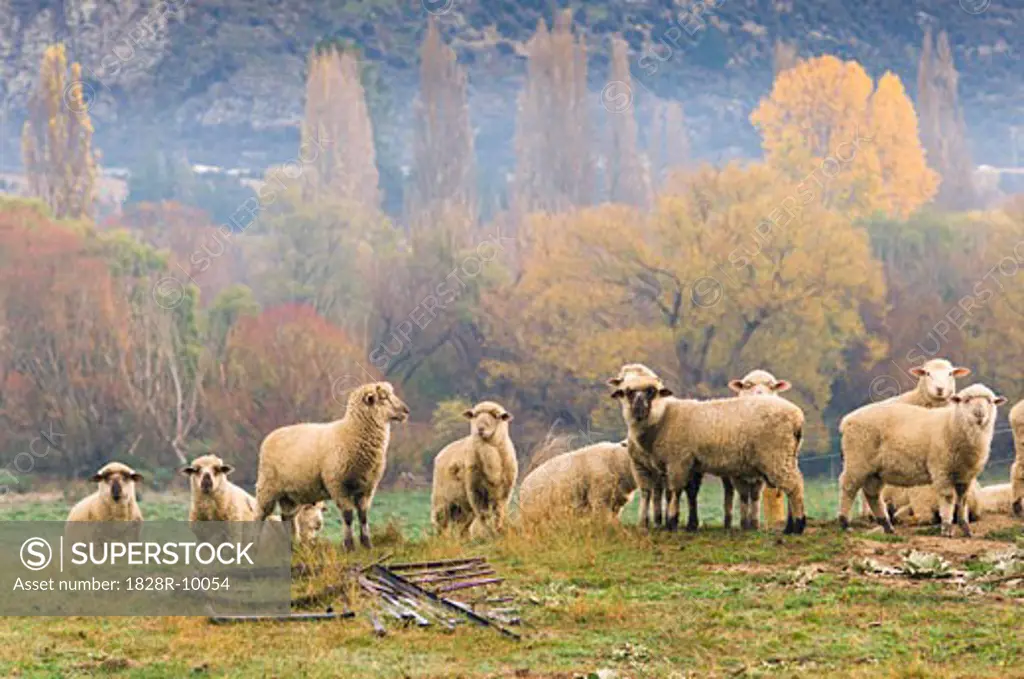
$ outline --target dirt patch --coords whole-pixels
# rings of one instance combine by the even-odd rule
[[[1000,539],[985,539],[990,534],[1020,528],[1022,524],[1010,517],[997,515],[984,518],[980,521],[971,525],[974,537],[970,538],[958,537],[948,538],[937,535],[920,535],[919,531],[930,528],[926,526],[896,526],[896,535],[904,539],[898,542],[886,542],[869,539],[858,539],[853,542],[853,551],[855,556],[873,558],[891,556],[898,557],[909,549],[935,553],[954,563],[960,563],[988,553],[1007,550],[1010,543]],[[881,528],[876,527],[863,532],[869,532],[873,535],[882,535]],[[856,538],[858,529],[854,528],[852,535]]]

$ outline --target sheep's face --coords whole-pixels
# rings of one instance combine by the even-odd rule
[[[664,407],[664,398],[672,395],[671,391],[663,386],[660,380],[644,377],[628,377],[612,392],[611,397],[620,400],[625,420],[641,424],[648,423],[653,424],[660,420]]]
[[[982,429],[988,429],[994,425],[997,407],[1006,403],[1006,397],[999,396],[983,385],[975,384],[952,396],[950,400],[957,409],[959,417],[965,420],[970,425]]]
[[[918,388],[922,390],[925,396],[934,403],[941,404],[947,403],[956,392],[956,378],[965,377],[971,374],[970,369],[963,367],[955,367],[945,359],[933,359],[920,366],[909,369],[910,374],[919,378]]]
[[[408,419],[410,412],[408,407],[395,393],[392,385],[386,381],[362,386],[353,396],[359,399],[362,405],[370,409],[387,422],[403,422]]]
[[[772,395],[787,391],[791,388],[791,384],[784,380],[777,380],[772,374],[762,370],[754,370],[741,379],[734,379],[729,382],[729,388],[739,396],[762,395]]]
[[[118,463],[110,463],[99,470],[91,479],[98,484],[98,491],[115,503],[132,500],[136,497],[135,483],[140,483],[143,479],[142,475],[125,465]]]
[[[463,416],[470,421],[470,434],[488,441],[492,439],[501,431],[507,434],[508,424],[512,419],[512,415],[498,403],[487,401],[478,404],[471,409],[464,411]]]
[[[197,458],[189,465],[179,471],[189,477],[192,490],[195,494],[213,495],[219,493],[227,482],[227,476],[234,471],[233,466],[224,463],[218,456],[208,455]]]
[[[626,364],[621,367],[619,373],[616,377],[607,380],[607,384],[614,387],[619,387],[626,380],[630,378],[648,378],[656,380],[659,379],[656,373],[645,365],[636,363],[638,364]]]
[[[324,523],[324,515],[325,505],[322,501],[314,504],[301,506],[297,515],[297,520],[302,527],[303,533],[312,536],[317,534],[322,530]]]

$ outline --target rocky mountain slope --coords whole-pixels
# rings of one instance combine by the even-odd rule
[[[416,51],[430,13],[434,13],[471,74],[471,108],[482,164],[499,181],[510,164],[515,101],[524,73],[523,47],[540,18],[551,18],[553,6],[533,0],[29,0],[0,0],[0,102],[6,121],[0,132],[0,166],[18,165],[17,130],[44,45],[62,39],[87,70],[86,88],[105,165],[127,165],[141,149],[154,146],[184,150],[192,161],[215,165],[256,168],[289,159],[295,154],[306,55],[317,40],[339,37],[361,45],[376,81],[374,110],[396,167],[407,161],[410,103],[416,88]],[[643,131],[646,112],[655,95],[683,101],[696,154],[714,160],[758,153],[757,137],[747,121],[751,109],[770,87],[772,46],[777,37],[795,43],[803,56],[830,53],[859,60],[873,76],[895,70],[913,92],[924,25],[948,30],[961,73],[961,91],[976,161],[1005,166],[1016,161],[1011,126],[1024,123],[1024,0],[864,0],[855,4],[834,0],[707,0],[703,5],[663,0],[595,0],[575,4],[577,24],[587,34],[596,114],[604,114],[599,95],[606,81],[608,34],[623,33],[634,50],[634,102]],[[1024,157],[1024,129],[1015,145]]]

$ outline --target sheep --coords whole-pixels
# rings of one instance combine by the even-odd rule
[[[901,523],[911,518],[917,523],[940,523],[939,500],[932,485],[911,487],[885,486],[879,496],[892,524]],[[974,480],[966,491],[965,505],[968,511],[968,522],[976,522],[983,513],[979,497],[980,485]],[[959,523],[959,518],[954,509],[953,523]]]
[[[131,521],[142,522],[143,517],[137,503],[135,484],[143,482],[143,476],[127,465],[117,462],[111,462],[99,469],[90,479],[98,484],[97,491],[81,500],[71,509],[66,522]]]
[[[985,486],[980,488],[977,493],[979,508],[982,513],[1003,514],[1010,514],[1012,511],[1013,497],[1012,489],[1013,483],[1003,483],[990,486]]]
[[[347,550],[354,550],[352,525],[354,514],[358,512],[361,546],[371,548],[368,514],[376,489],[384,473],[392,422],[406,422],[410,410],[395,393],[389,382],[376,382],[358,386],[349,395],[344,416],[339,420],[326,423],[303,423],[282,427],[271,432],[261,443],[256,489],[257,520],[263,520],[270,515],[276,505],[280,505],[282,518],[289,530],[293,531],[293,519],[300,505],[330,499],[339,507],[345,524],[344,545]]]
[[[1012,408],[1009,416],[1009,420],[1015,444],[1015,460],[1011,467],[1010,473],[1012,498],[1011,503],[1013,515],[1019,518],[1024,518],[1024,401],[1020,401]]]
[[[461,534],[468,532],[472,536],[479,535],[484,528],[499,532],[504,526],[508,503],[518,475],[518,464],[514,447],[509,434],[509,422],[514,418],[504,407],[494,401],[482,401],[462,414],[470,423],[470,434],[449,444],[438,453],[434,462],[432,493],[432,523],[439,532],[453,530]]]
[[[739,490],[741,505],[741,528],[758,528],[759,502],[763,497],[766,523],[771,526],[785,521],[784,495],[777,489],[771,488],[765,489],[763,482],[759,479],[753,484],[740,480],[723,479],[726,510],[725,524],[727,528],[731,525],[732,503],[732,493],[734,484]],[[729,388],[741,397],[755,394],[770,395],[777,394],[787,391],[791,388],[791,383],[785,380],[779,380],[765,370],[757,369],[750,372],[741,379],[734,379],[729,382]]]
[[[309,544],[316,540],[324,524],[325,503],[321,501],[313,504],[305,504],[300,506],[293,519],[295,536],[299,543]]]
[[[862,490],[874,516],[888,534],[893,532],[891,521],[879,502],[883,483],[905,487],[931,484],[938,497],[943,536],[952,537],[952,518],[955,504],[958,513],[959,525],[965,536],[971,536],[967,514],[963,509],[967,491],[988,460],[994,429],[996,408],[1007,400],[982,384],[975,384],[952,396],[951,407],[927,409],[897,401],[862,409],[846,417],[842,438],[843,471],[839,479],[841,494],[839,522],[844,529],[848,529],[850,508],[858,491]]]
[[[652,455],[627,439],[627,450],[633,465],[634,474],[638,483],[641,496],[639,507],[639,524],[644,528],[649,528],[652,517],[655,527],[662,526],[663,506],[667,504],[665,470]],[[624,381],[632,377],[639,377],[660,380],[654,371],[641,363],[623,365],[617,376],[607,380],[607,384],[615,388],[620,388]]]
[[[228,521],[243,522],[256,521],[257,509],[255,498],[227,478],[234,470],[233,466],[225,463],[217,455],[205,455],[197,458],[179,470],[181,474],[189,478],[191,493],[189,516],[189,522],[206,521]]]
[[[535,520],[562,512],[591,513],[617,518],[638,487],[625,441],[616,443],[606,442],[594,444],[556,456],[543,463],[523,480],[519,493],[520,514],[527,520]]]
[[[702,401],[675,398],[656,378],[632,376],[610,394],[620,402],[629,438],[665,466],[669,491],[669,508],[666,526],[670,531],[678,528],[680,494],[686,489],[691,508],[687,529],[697,529],[696,493],[700,485],[691,483],[704,472],[730,478],[764,477],[770,485],[781,488],[789,499],[789,513],[785,530],[787,534],[802,533],[806,525],[803,492],[803,479],[798,467],[796,455],[802,438],[804,419],[801,409],[784,399],[760,395]]]
[[[869,404],[850,413],[839,421],[839,431],[841,435],[847,418],[865,409],[896,402],[927,408],[946,407],[949,403],[950,397],[956,393],[956,378],[970,376],[971,370],[965,367],[954,367],[951,362],[945,359],[931,359],[922,365],[911,368],[908,373],[919,378],[914,389],[878,402]]]

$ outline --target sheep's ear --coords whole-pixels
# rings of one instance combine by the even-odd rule
[[[96,473],[90,479],[94,482],[100,482],[106,479],[106,475],[104,474]]]
[[[968,368],[964,367],[955,367],[951,373],[953,377],[958,378],[965,377],[970,375],[972,371]]]
[[[191,465],[187,465],[179,469],[179,473],[186,476],[190,476],[193,474],[197,473],[197,469]]]
[[[364,404],[368,406],[372,406],[375,404],[377,396],[374,392],[369,392],[364,395],[362,399]]]
[[[1004,405],[1007,401],[1006,397],[1001,396],[997,396],[993,401],[994,405],[999,406]]]
[[[232,465],[228,464],[224,464],[219,466],[218,471],[225,475],[231,474],[235,469]]]
[[[773,386],[773,391],[778,392],[783,392],[787,391],[792,387],[791,383],[785,380],[777,380]]]
[[[132,481],[138,483],[143,483],[144,479],[143,475],[137,472],[133,472],[128,476]]]
[[[469,409],[466,409],[462,414],[462,416],[466,419],[473,419],[474,415],[473,410]]]
[[[622,398],[624,395],[624,391],[621,389],[615,389],[610,395],[611,398],[616,399]]]
[[[500,419],[507,422],[512,420],[513,418],[512,414],[506,411],[501,414]]]
[[[663,387],[658,390],[658,395],[662,397],[665,397],[672,396],[673,393],[670,389]]]
[[[617,387],[620,386],[624,379],[620,377],[615,377],[607,380],[606,383],[609,386]]]
[[[733,379],[728,383],[728,387],[733,391],[739,393],[743,392],[743,384],[742,380],[737,379]]]
[[[908,372],[912,375],[918,377],[922,377],[926,375],[926,371],[921,367],[912,367]]]
[[[956,394],[954,394],[950,396],[950,401],[954,403],[960,403],[964,400],[963,399],[960,395]]]

